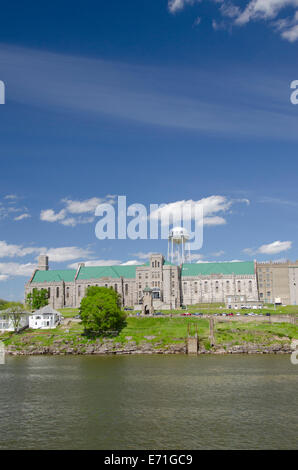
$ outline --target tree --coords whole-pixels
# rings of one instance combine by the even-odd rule
[[[26,300],[27,305],[29,306],[31,310],[37,310],[47,305],[48,305],[48,293],[47,289],[43,289],[39,290],[37,289],[33,289],[32,293],[28,293]]]
[[[0,310],[2,310],[6,308],[7,308],[8,301],[4,300],[5,299],[0,299]]]
[[[125,325],[125,314],[121,309],[121,300],[120,295],[110,288],[104,287],[98,287],[92,286],[87,289],[86,296],[82,299],[80,309],[80,315],[85,331],[86,335],[105,334],[121,330]]]
[[[8,309],[7,310],[7,314],[9,318],[12,322],[14,329],[14,331],[18,331],[20,327],[22,318],[24,314],[24,307],[21,303],[17,302],[9,302],[7,305]]]

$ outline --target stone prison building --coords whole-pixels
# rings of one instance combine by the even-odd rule
[[[25,287],[25,297],[35,289],[47,289],[48,293],[49,303],[53,308],[79,307],[88,286],[104,286],[113,289],[121,295],[123,306],[141,310],[144,296],[144,289],[151,290],[154,309],[169,309],[178,308],[182,305],[188,305],[200,303],[211,303],[226,302],[227,296],[239,296],[248,301],[254,301],[258,299],[258,291],[255,261],[239,262],[199,263],[175,265],[165,260],[162,254],[151,254],[149,262],[140,265],[96,266],[89,267],[82,263],[78,263],[78,269],[50,270],[47,256],[43,255],[39,257],[38,267]]]

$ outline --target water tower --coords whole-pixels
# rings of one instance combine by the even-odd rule
[[[170,230],[168,240],[168,259],[173,263],[179,265],[186,262],[186,261],[191,262],[190,249],[188,241],[190,237],[188,232],[185,228],[181,227],[175,227]]]

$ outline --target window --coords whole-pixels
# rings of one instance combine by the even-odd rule
[[[125,284],[125,295],[128,295],[128,284]]]
[[[249,289],[248,287],[249,293],[252,293],[252,282],[250,279],[249,284]]]
[[[59,287],[57,287],[56,290],[56,298],[59,298]]]
[[[239,294],[241,291],[241,282],[239,281],[237,281],[237,288]]]
[[[116,283],[114,286],[115,293],[116,292],[118,292],[118,287]]]
[[[48,298],[50,298],[51,294],[51,290],[49,286],[48,291]]]
[[[207,294],[208,290],[208,281],[205,281],[204,284],[204,290]]]
[[[218,292],[219,290],[219,284],[217,280],[215,283],[215,291]]]
[[[81,295],[81,286],[78,286],[78,297],[82,296]]]
[[[230,282],[228,281],[226,281],[226,288],[227,292],[230,292]]]
[[[197,281],[196,283],[195,281],[194,286],[194,292],[197,293],[198,291]]]
[[[70,295],[69,288],[68,286],[66,289],[66,298],[69,298]]]

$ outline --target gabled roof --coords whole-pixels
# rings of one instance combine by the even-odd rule
[[[34,283],[53,282],[57,282],[61,281],[70,282],[74,281],[76,270],[51,270],[45,271],[37,270],[35,273],[33,278],[31,282]]]
[[[206,263],[183,264],[181,273],[182,277],[188,276],[205,275],[217,274],[230,275],[234,274],[237,275],[246,275],[255,273],[255,266],[253,261],[248,261],[244,262],[228,262]]]
[[[30,314],[33,315],[51,314],[54,314],[61,315],[60,312],[59,312],[51,307],[52,306],[47,305],[37,310]]]

